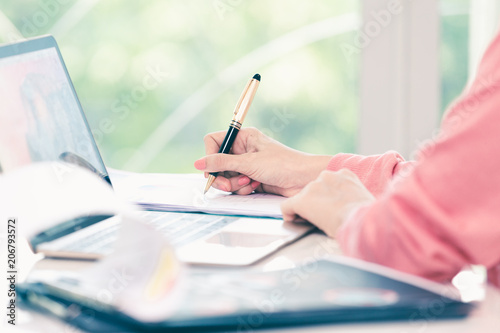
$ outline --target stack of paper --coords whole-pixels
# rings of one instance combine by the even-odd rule
[[[285,198],[281,196],[258,193],[244,196],[235,195],[212,188],[204,196],[203,191],[207,181],[202,174],[141,174],[109,169],[110,177],[116,192],[119,197],[137,204],[148,210],[194,212],[202,212],[215,214],[236,215],[281,218],[280,204]]]

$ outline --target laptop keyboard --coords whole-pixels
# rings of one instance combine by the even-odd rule
[[[194,214],[178,214],[181,216],[171,216],[170,214],[160,213],[160,216],[150,221],[150,224],[163,233],[169,238],[172,245],[177,246],[181,246],[187,244],[221,229],[239,219],[234,217]]]
[[[145,211],[141,216],[145,221],[159,231],[166,235],[170,242],[175,247],[179,247],[190,243],[216,232],[239,219],[235,217],[222,216],[212,215]],[[109,254],[113,249],[113,243],[117,240],[120,223],[120,218],[115,216],[48,243],[41,245],[40,250],[51,250],[69,252],[105,254]]]

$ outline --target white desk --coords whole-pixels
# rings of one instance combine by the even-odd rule
[[[492,287],[486,287],[486,298],[476,310],[467,318],[463,320],[449,320],[433,321],[372,323],[310,326],[295,328],[287,328],[283,330],[262,330],[257,332],[274,332],[278,331],[289,332],[385,332],[411,333],[452,332],[456,333],[475,332],[485,332],[500,333],[500,290]],[[315,233],[304,238],[272,255],[259,263],[255,268],[265,270],[274,270],[282,268],[288,268],[327,256],[340,254],[337,243],[321,234]],[[49,333],[62,332],[67,333],[80,332],[72,327],[57,320],[49,318],[33,312],[18,311],[18,324],[13,332],[45,332]],[[91,262],[57,260],[42,259],[33,264],[33,270],[56,269],[78,270],[87,267]]]

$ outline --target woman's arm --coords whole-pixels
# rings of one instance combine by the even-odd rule
[[[331,171],[338,171],[342,169],[347,169],[354,173],[361,181],[366,188],[376,197],[382,194],[393,177],[403,170],[410,168],[413,162],[404,161],[404,158],[395,151],[389,151],[380,155],[365,156],[352,154],[347,154],[341,153],[333,156],[326,168]]]
[[[418,161],[409,172],[402,172],[390,185],[390,189],[380,196],[376,202],[360,209],[343,223],[336,235],[344,252],[350,255],[436,280],[450,279],[467,264],[479,264],[488,267],[490,280],[500,286],[500,80],[500,39],[498,36],[484,57],[476,80],[467,93],[459,99],[443,120],[441,131],[420,153]]]

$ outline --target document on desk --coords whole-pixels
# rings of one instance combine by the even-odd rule
[[[197,270],[186,268],[178,285],[180,294],[159,295],[156,299],[167,304],[175,304],[174,308],[162,317],[154,319],[146,317],[141,303],[132,304],[130,299],[119,293],[110,305],[101,295],[103,290],[74,272],[69,280],[66,272],[54,272],[42,275],[40,271],[31,275],[29,282],[16,286],[20,305],[41,311],[56,309],[52,314],[84,331],[97,332],[135,332],[139,331],[192,332],[237,331],[253,332],[259,329],[298,326],[304,327],[304,331],[310,331],[313,325],[321,324],[396,321],[419,325],[414,331],[437,319],[464,318],[474,309],[474,303],[462,302],[460,293],[451,285],[442,285],[376,265],[341,257],[312,261],[288,269],[264,272],[250,269],[232,270],[209,269]],[[139,281],[132,279],[126,293]],[[326,331],[337,331],[330,326]],[[155,312],[160,315],[161,308]],[[74,307],[80,311],[71,311]]]
[[[203,192],[206,181],[202,174],[173,174],[135,173],[109,169],[110,177],[116,192],[122,199],[136,203],[145,209],[165,211],[200,212],[216,214],[236,215],[281,218],[280,203],[286,199],[284,197],[270,194],[256,193],[245,196],[235,195],[212,188],[203,196]]]

